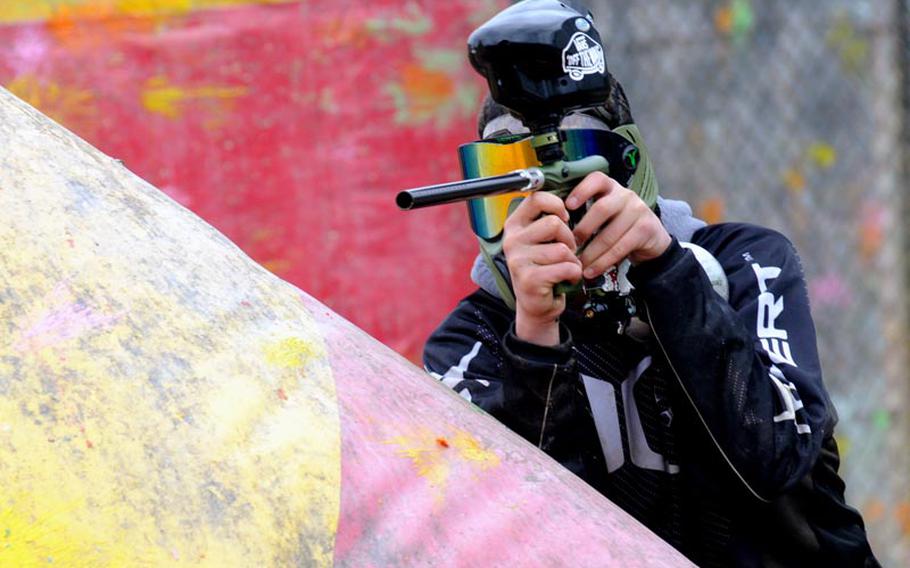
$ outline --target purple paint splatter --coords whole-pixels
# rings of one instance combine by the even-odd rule
[[[81,301],[67,301],[67,296],[71,296],[65,284],[61,283],[47,296],[45,304],[53,306],[37,317],[37,321],[25,330],[15,346],[18,350],[35,349],[51,346],[84,334],[89,331],[112,326],[124,314],[120,313],[111,315],[98,313]]]

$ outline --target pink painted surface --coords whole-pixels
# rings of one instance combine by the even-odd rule
[[[336,384],[342,432],[341,514],[336,541],[335,564],[341,566],[392,566],[401,565],[474,566],[687,566],[688,561],[646,528],[543,453],[312,298],[303,296],[325,339]]]

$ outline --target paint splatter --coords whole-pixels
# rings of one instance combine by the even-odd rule
[[[22,31],[14,43],[11,52],[6,61],[15,76],[20,76],[39,67],[41,61],[47,57],[52,48],[48,37],[35,28],[29,28]]]
[[[867,63],[869,56],[869,43],[858,34],[850,18],[845,15],[841,15],[835,19],[826,36],[827,44],[836,51],[839,56],[841,66],[846,73],[858,74],[867,68]]]
[[[820,308],[833,308],[842,309],[851,305],[853,297],[852,292],[840,273],[829,273],[813,279],[809,283],[809,292],[813,307]]]
[[[418,5],[412,3],[407,5],[406,15],[389,18],[375,18],[367,21],[365,26],[366,31],[386,41],[390,40],[394,35],[421,36],[433,30],[433,20],[419,9]]]
[[[861,257],[865,260],[869,260],[875,256],[881,248],[885,239],[885,233],[884,229],[887,216],[887,211],[882,205],[875,203],[869,203],[862,207],[860,214],[860,236],[859,248]]]
[[[320,39],[320,43],[327,49],[332,49],[343,45],[347,47],[352,47],[356,49],[362,49],[367,42],[369,37],[368,32],[364,27],[359,20],[353,18],[335,17],[327,20],[324,25],[316,27],[312,32],[317,34]]]
[[[65,21],[74,21],[116,17],[136,17],[163,15],[179,15],[201,9],[261,3],[276,4],[294,2],[300,0],[66,0],[40,1],[27,0],[19,2],[0,2],[0,22],[7,23],[42,20]]]
[[[27,74],[15,78],[6,85],[7,89],[20,98],[56,121],[65,124],[77,124],[88,128],[97,117],[98,113],[94,94],[90,91],[63,84],[50,80],[42,80],[33,75]]]
[[[817,141],[806,146],[804,154],[798,159],[794,165],[783,172],[782,179],[785,187],[794,195],[801,195],[808,186],[807,177],[817,170],[826,170],[831,168],[837,163],[837,151],[833,146],[825,142]]]
[[[702,201],[698,209],[698,216],[710,224],[714,224],[722,222],[725,214],[725,201],[721,198],[709,198],[703,201]]]
[[[720,7],[715,11],[714,20],[715,28],[721,33],[731,38],[736,45],[741,44],[747,39],[754,25],[754,12],[750,0],[731,0],[728,4]]]
[[[79,300],[74,300],[72,293],[64,282],[56,286],[39,305],[51,307],[25,319],[27,323],[19,327],[24,330],[13,347],[19,351],[33,351],[57,345],[71,339],[88,334],[93,331],[110,328],[122,317],[123,313],[111,314],[98,313],[91,307]]]
[[[884,503],[877,499],[873,499],[868,501],[863,509],[863,512],[866,522],[871,523],[877,522],[884,517],[886,511],[886,507]]]
[[[181,87],[170,84],[166,77],[158,76],[149,79],[144,86],[141,96],[142,105],[150,112],[172,119],[179,119],[183,112],[184,105],[188,102],[194,100],[204,100],[222,102],[245,96],[249,90],[244,86],[215,86]]]
[[[846,459],[847,455],[851,452],[852,448],[852,443],[850,439],[839,435],[835,435],[835,440],[840,454],[842,459]]]
[[[396,109],[395,121],[400,124],[421,124],[432,121],[439,125],[446,125],[455,119],[471,116],[475,110],[480,94],[475,81],[466,81],[463,74],[467,68],[462,51],[447,49],[428,49],[415,54],[417,61],[404,65],[396,80],[386,85],[385,90],[391,97]]]
[[[112,5],[110,1],[92,0],[77,2],[64,2],[54,6],[52,13],[45,17],[45,27],[59,44],[69,49],[81,49],[101,47],[110,37],[130,33],[149,33],[169,17],[164,14],[155,15],[151,14],[130,13],[124,2]],[[143,4],[141,1],[133,4]]]
[[[910,502],[905,501],[898,505],[895,510],[895,517],[904,535],[910,535]]]
[[[387,90],[393,97],[397,111],[396,121],[404,123],[424,121],[432,118],[439,107],[444,105],[455,91],[455,84],[452,78],[444,72],[429,69],[413,63],[405,66],[401,72],[400,81],[387,86]]]
[[[890,429],[891,419],[890,413],[884,409],[879,409],[874,411],[872,415],[872,421],[875,427],[879,430],[883,431],[887,431]]]
[[[269,259],[261,262],[261,266],[270,272],[278,276],[283,276],[293,267],[293,263],[286,259]]]
[[[470,434],[462,430],[458,430],[448,437],[435,435],[427,431],[421,431],[414,435],[395,437],[385,442],[399,447],[397,454],[410,459],[418,475],[426,479],[431,488],[439,492],[438,497],[442,497],[450,477],[460,464],[466,464],[476,471],[483,471],[499,465],[500,461],[498,455],[483,446]]]
[[[805,189],[807,184],[805,176],[801,170],[794,167],[785,171],[783,175],[783,181],[785,186],[791,193],[798,194],[802,193]]]
[[[318,354],[317,348],[310,342],[298,337],[290,337],[266,346],[265,351],[266,360],[271,364],[280,367],[298,369],[303,367]]]
[[[816,166],[823,169],[829,169],[834,166],[837,160],[837,152],[835,148],[829,144],[822,142],[816,142],[807,147],[807,158]]]

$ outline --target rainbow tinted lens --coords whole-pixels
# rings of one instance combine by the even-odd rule
[[[503,174],[516,170],[540,165],[529,138],[508,137],[504,139],[475,142],[460,146],[459,153],[464,178],[469,179]],[[501,234],[511,203],[517,198],[526,196],[529,192],[516,192],[471,200],[467,202],[469,217],[472,229],[476,235],[487,240],[494,240]],[[575,160],[592,155],[609,155],[607,149],[613,142],[609,131],[593,129],[564,129],[566,140],[563,147],[567,160]]]
[[[504,174],[519,169],[540,165],[530,142],[530,138],[524,138],[517,141],[508,140],[503,142],[491,141],[474,142],[460,146],[459,153],[464,178],[469,179]],[[494,239],[500,235],[512,201],[517,198],[526,196],[529,192],[515,192],[483,198],[474,199],[467,202],[468,211],[472,229],[479,237],[489,240]]]

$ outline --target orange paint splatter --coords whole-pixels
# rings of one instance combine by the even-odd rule
[[[423,430],[413,435],[396,437],[385,442],[398,446],[397,453],[410,459],[418,475],[425,478],[431,487],[439,492],[438,497],[442,497],[450,477],[456,472],[463,472],[465,464],[476,470],[485,470],[500,465],[499,456],[483,446],[467,432],[459,430],[449,437],[436,436],[427,431]],[[454,452],[448,450],[454,448]]]
[[[261,262],[262,267],[274,274],[278,276],[281,276],[288,272],[292,267],[292,263],[285,259],[272,259]]]
[[[90,449],[94,448],[94,445],[91,440],[86,439],[85,442],[86,447],[89,449]]]
[[[719,198],[710,198],[705,200],[700,204],[698,212],[699,217],[710,224],[714,224],[722,222],[725,214],[725,203],[723,199]]]
[[[418,114],[430,112],[450,98],[455,92],[455,86],[451,77],[446,73],[429,69],[417,64],[409,64],[402,70],[402,86],[410,104],[411,111]]]
[[[792,193],[798,194],[803,192],[805,189],[807,184],[805,176],[798,168],[791,168],[784,172],[783,177],[783,181],[788,190]]]
[[[863,259],[868,260],[877,255],[883,244],[885,239],[884,229],[886,212],[883,207],[876,205],[868,205],[862,208],[861,216],[859,240],[859,251]]]
[[[288,397],[286,393],[283,388],[280,388],[276,390],[278,397],[282,400],[287,401]]]
[[[724,34],[730,34],[733,26],[733,14],[730,6],[724,6],[715,10],[714,19],[715,28],[720,32]]]
[[[316,31],[319,35],[322,43],[329,49],[341,46],[350,47],[356,49],[362,49],[370,39],[368,34],[362,23],[355,18],[333,18],[327,22]]]
[[[78,5],[59,5],[45,22],[46,29],[61,43],[69,48],[88,48],[101,45],[112,35],[149,32],[155,29],[162,22],[162,17],[152,17],[148,15],[127,13],[108,2],[97,0]]]
[[[902,532],[905,535],[910,535],[910,502],[901,502],[896,508],[894,515],[898,522]]]
[[[98,112],[94,94],[90,91],[51,81],[42,80],[33,75],[26,74],[17,77],[7,84],[6,88],[18,97],[25,101],[56,121],[71,128],[78,128],[82,133],[89,132],[96,126]]]
[[[868,523],[873,523],[877,522],[883,518],[886,512],[886,506],[880,500],[874,499],[867,502],[863,512],[865,518]]]

